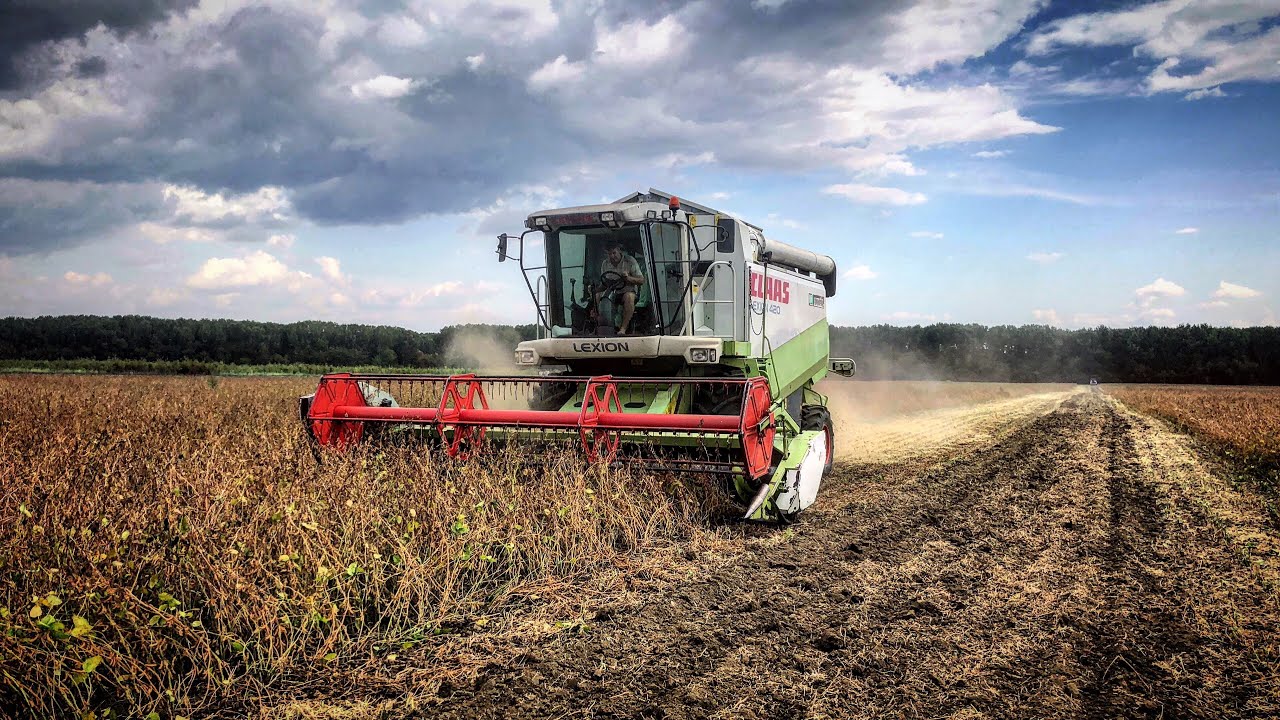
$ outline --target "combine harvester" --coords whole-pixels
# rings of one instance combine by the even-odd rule
[[[318,445],[344,450],[373,435],[426,437],[451,457],[470,458],[494,442],[528,444],[545,440],[580,443],[588,460],[725,476],[751,519],[788,521],[812,503],[833,459],[834,430],[826,398],[813,388],[829,371],[852,376],[854,361],[830,358],[826,302],[836,290],[836,264],[831,258],[765,238],[762,229],[726,214],[652,189],[606,204],[555,209],[531,213],[521,236],[499,235],[498,259],[518,261],[538,312],[538,337],[515,347],[514,364],[542,374],[500,376],[335,374],[323,376],[316,394],[301,399],[302,419]]]

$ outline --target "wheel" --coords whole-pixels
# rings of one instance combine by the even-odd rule
[[[826,456],[823,471],[824,478],[831,470],[834,457],[834,428],[829,410],[825,406],[815,405],[804,405],[801,411],[800,427],[804,431],[826,431]]]
[[[577,389],[577,385],[572,382],[545,382],[534,385],[529,397],[528,404],[531,410],[550,411],[559,410],[573,396]]]

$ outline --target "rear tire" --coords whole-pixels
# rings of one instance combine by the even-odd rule
[[[834,455],[834,428],[829,410],[825,406],[815,405],[804,405],[801,411],[800,427],[804,431],[825,431],[827,435],[827,441],[826,458],[824,463],[823,478],[832,470]]]

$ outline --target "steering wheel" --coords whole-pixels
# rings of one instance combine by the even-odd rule
[[[600,292],[605,293],[613,292],[626,285],[626,279],[621,273],[614,271],[605,271],[600,275],[601,288]]]

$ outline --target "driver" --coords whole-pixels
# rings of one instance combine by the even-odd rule
[[[597,303],[606,292],[611,292],[621,299],[623,310],[621,322],[616,332],[621,335],[627,334],[635,311],[637,296],[637,289],[645,283],[644,277],[636,260],[623,252],[622,243],[614,242],[609,245],[607,257],[601,263],[600,271],[602,278],[602,290],[594,294]]]

